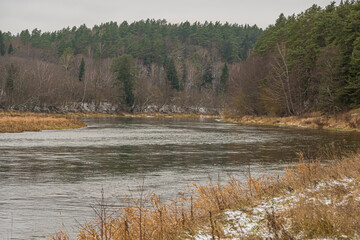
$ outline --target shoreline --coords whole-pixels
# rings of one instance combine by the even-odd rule
[[[77,238],[81,240],[110,238],[115,239],[173,239],[199,240],[226,239],[349,239],[358,238],[360,231],[360,172],[360,153],[338,159],[334,158],[330,164],[324,165],[318,160],[306,160],[299,153],[299,162],[288,166],[281,177],[270,177],[266,175],[258,177],[251,177],[250,172],[246,183],[233,179],[224,184],[217,182],[210,182],[205,185],[194,185],[194,189],[187,196],[164,203],[154,193],[150,198],[138,199],[129,198],[129,204],[114,213],[106,213],[84,224],[79,230]],[[55,240],[70,239],[66,232],[60,231],[50,237]],[[105,207],[100,202],[95,211],[105,211]]]
[[[136,113],[132,114],[130,113],[108,114],[92,112],[88,112],[66,113],[62,114],[56,113],[38,113],[32,112],[10,111],[0,111],[0,133],[18,133],[26,131],[56,130],[73,129],[86,127],[86,124],[80,119],[89,118],[117,118],[115,117],[124,118],[166,118],[201,119],[220,118],[220,115],[191,114],[173,113],[169,114],[159,113]]]
[[[146,201],[150,207],[141,200],[139,206],[139,199],[128,199],[132,203],[118,211],[120,215],[113,218],[110,213],[108,219],[96,219],[87,223],[79,230],[78,239],[96,238],[105,233],[115,239],[137,239],[141,238],[158,239],[183,239],[208,240],[220,238],[245,239],[263,238],[308,239],[335,237],[341,239],[356,237],[360,232],[360,226],[354,230],[347,225],[353,220],[360,223],[360,210],[348,217],[350,213],[347,209],[353,209],[360,204],[360,153],[347,158],[341,159],[332,158],[332,162],[326,166],[322,164],[317,160],[304,160],[303,156],[299,153],[299,162],[288,167],[283,175],[277,178],[266,176],[255,178],[249,173],[247,183],[234,179],[224,184],[212,183],[203,186],[195,185],[189,196],[166,203],[162,202],[154,195]],[[49,114],[10,112],[0,112],[0,127],[2,119],[33,118],[56,120],[70,120],[81,121],[80,118],[93,117],[109,117],[142,118],[154,117],[163,118],[221,118],[217,115],[185,114],[130,114],[126,113],[118,114],[80,113],[56,114]],[[239,119],[226,118],[222,121],[244,124],[282,126],[285,122],[287,127],[298,127],[299,121],[304,122],[306,128],[319,129],[318,124],[323,122],[317,117],[288,117],[284,118],[252,117],[247,116]],[[337,124],[344,126],[359,118],[357,114],[348,119],[346,115],[338,116]],[[61,231],[50,238],[58,240],[67,239],[67,234]],[[313,224],[302,225],[303,218],[308,218]],[[332,130],[329,123],[320,128]],[[113,233],[114,225],[119,231]],[[335,121],[329,117],[328,122]],[[353,131],[359,129],[348,129]]]
[[[80,119],[87,118],[111,118],[115,117],[124,118],[164,118],[203,119],[219,119],[220,122],[240,124],[260,126],[274,126],[307,129],[317,129],[337,131],[360,131],[360,108],[349,112],[336,115],[332,115],[324,116],[318,113],[309,113],[308,115],[300,116],[277,117],[263,116],[252,116],[246,115],[241,117],[237,117],[196,113],[130,113],[126,112],[116,113],[80,112],[58,113],[42,113],[32,112],[10,111],[0,111],[0,133],[9,132],[37,131],[44,130],[48,130],[71,129],[84,127],[87,125]],[[53,119],[57,120],[51,121]]]
[[[247,115],[240,117],[226,117],[221,120],[223,122],[251,125],[276,126],[283,127],[287,127],[307,129],[332,130],[333,131],[360,131],[360,110],[358,109],[346,113],[342,113],[337,115],[332,115],[324,116],[318,113],[315,113],[303,116],[274,117],[266,116],[251,116]]]
[[[76,129],[86,127],[86,124],[81,120],[77,118],[73,118],[64,116],[58,116],[50,114],[41,113],[21,112],[8,112],[0,111],[0,133],[16,133],[36,131],[49,130],[55,130]]]

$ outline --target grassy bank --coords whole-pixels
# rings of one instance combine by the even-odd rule
[[[0,133],[13,133],[27,131],[53,130],[62,129],[69,129],[85,127],[87,125],[79,119],[85,118],[100,118],[115,117],[138,118],[181,118],[188,119],[211,118],[218,118],[221,116],[215,115],[191,114],[186,114],[176,113],[172,114],[150,113],[140,113],[136,114],[124,113],[116,114],[94,113],[90,112],[68,113],[63,114],[53,113],[37,113],[31,112],[9,111],[0,111]]]
[[[62,116],[58,116],[50,114],[37,113],[23,112],[0,112],[0,133],[15,133],[27,131],[53,130],[64,129],[71,129],[85,127],[86,125],[84,122],[77,118],[73,118]]]
[[[343,130],[358,131],[360,130],[360,108],[352,111],[335,115],[321,115],[320,113],[316,113],[306,114],[302,116],[277,117],[261,116],[253,116],[231,117],[227,117],[222,121],[228,122],[244,124],[259,125],[266,125],[295,127],[315,129]]]
[[[129,205],[115,213],[110,214],[106,210],[106,204],[100,204],[96,211],[98,218],[84,225],[78,234],[78,239],[208,239],[256,239],[269,237],[275,239],[301,239],[324,238],[351,239],[357,238],[360,231],[360,154],[336,160],[329,164],[324,166],[318,161],[306,161],[299,154],[300,162],[287,168],[283,177],[274,177],[264,176],[254,179],[250,174],[246,184],[232,178],[227,184],[213,183],[203,186],[195,186],[193,191],[182,198],[166,203],[161,202],[155,194],[151,198],[129,199]],[[67,233],[59,232],[51,239],[68,239]]]

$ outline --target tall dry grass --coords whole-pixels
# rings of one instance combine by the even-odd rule
[[[211,182],[203,186],[196,185],[190,195],[164,204],[154,193],[149,199],[142,197],[137,199],[129,198],[129,205],[112,214],[106,212],[106,204],[102,203],[95,211],[98,217],[80,228],[77,238],[81,240],[86,239],[100,240],[107,239],[122,239],[127,240],[138,239],[142,240],[149,239],[190,239],[198,233],[206,225],[213,239],[224,238],[222,212],[226,209],[244,209],[250,207],[257,202],[265,199],[269,199],[295,191],[301,191],[315,186],[320,182],[343,178],[360,179],[360,154],[336,160],[326,166],[317,161],[305,161],[302,154],[299,154],[300,161],[296,164],[287,168],[284,175],[280,178],[276,178],[265,176],[254,178],[249,174],[247,184],[233,178],[224,185]],[[282,239],[294,239],[296,235],[301,234],[305,238],[337,236],[344,234],[353,236],[360,231],[360,213],[359,202],[354,200],[355,194],[352,199],[348,196],[348,204],[336,207],[324,204],[318,206],[317,201],[309,202],[303,199],[298,202],[287,212],[280,214],[268,212],[266,219],[270,232],[275,232],[275,238]],[[346,192],[346,189],[328,189],[324,194],[336,196],[341,198],[341,192]],[[50,238],[56,240],[65,240],[70,239],[66,233],[60,232]],[[290,227],[285,231],[284,215],[290,220]]]
[[[220,116],[211,115],[191,114],[166,114],[156,113],[146,114],[142,113],[138,114],[127,114],[123,113],[119,114],[110,114],[86,112],[70,113],[61,114],[57,113],[36,113],[32,112],[10,111],[0,111],[0,133],[6,133],[4,132],[13,133],[27,131],[53,130],[60,129],[70,129],[83,127],[87,126],[79,118],[93,118],[116,117],[147,118],[145,117],[168,118],[186,118],[190,119],[199,118],[215,118]]]
[[[360,109],[356,109],[349,112],[341,113],[334,115],[324,115],[317,112],[313,113],[309,113],[302,116],[274,117],[268,116],[243,116],[239,117],[227,116],[224,121],[229,122],[245,124],[277,126],[284,126],[317,129],[347,130],[354,131],[360,131]]]
[[[87,125],[79,119],[74,118],[58,117],[52,116],[48,114],[23,113],[20,112],[0,112],[0,133],[14,133],[26,131],[54,130],[59,129],[70,129],[84,127]]]

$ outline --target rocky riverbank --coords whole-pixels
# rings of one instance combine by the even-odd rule
[[[11,107],[6,110],[9,111],[35,112],[42,113],[58,113],[62,114],[69,113],[77,113],[81,112],[88,113],[116,114],[124,112],[139,113],[146,113],[151,114],[155,113],[164,114],[195,114],[214,115],[218,115],[221,111],[221,109],[215,108],[209,108],[198,106],[194,106],[186,107],[188,106],[165,105],[158,106],[156,105],[151,105],[140,107],[135,107],[131,109],[124,109],[119,105],[105,102],[97,103],[84,103],[78,102],[76,103],[71,103],[59,105],[52,105],[34,106],[20,105]]]

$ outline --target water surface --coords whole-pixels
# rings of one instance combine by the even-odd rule
[[[110,118],[108,119],[86,119],[87,128],[73,130],[30,132],[11,134],[0,134],[0,239],[44,239],[50,233],[54,233],[59,229],[64,229],[73,234],[77,231],[78,222],[83,223],[93,218],[94,214],[90,207],[99,201],[103,188],[107,202],[115,208],[124,206],[124,197],[129,194],[137,196],[139,187],[144,183],[145,191],[157,193],[163,200],[174,199],[190,188],[193,183],[202,184],[213,178],[225,180],[231,174],[243,179],[250,164],[253,174],[281,174],[283,167],[296,160],[296,152],[302,151],[308,154],[316,154],[322,146],[341,145],[348,149],[356,149],[360,144],[360,137],[358,133],[292,129],[287,128],[244,126],[207,120],[153,119],[126,119]]]

